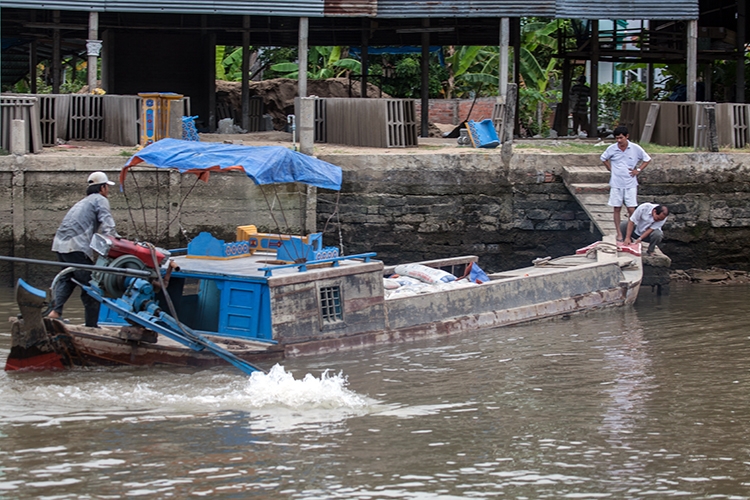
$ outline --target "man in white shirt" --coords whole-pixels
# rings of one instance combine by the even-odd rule
[[[619,230],[625,234],[624,244],[647,242],[649,243],[647,254],[652,256],[657,245],[661,244],[663,237],[663,233],[661,229],[666,221],[669,212],[667,207],[663,205],[651,203],[643,203],[636,208],[628,221],[623,221]]]
[[[94,172],[88,177],[86,197],[75,204],[66,214],[54,237],[52,250],[57,253],[59,261],[74,264],[94,265],[93,251],[89,246],[94,233],[98,232],[105,235],[117,236],[108,198],[110,186],[114,185],[103,172]],[[74,292],[76,285],[72,278],[83,284],[88,284],[91,279],[91,271],[77,269],[74,273],[63,275],[53,291],[54,295],[54,309],[49,313],[50,318],[62,318],[64,304]],[[85,325],[89,327],[97,327],[100,304],[81,289],[81,297],[85,310]]]
[[[623,241],[623,235],[620,229],[621,217],[621,208],[624,203],[629,215],[632,215],[637,205],[637,190],[638,184],[637,177],[651,161],[651,157],[638,145],[629,141],[627,127],[619,126],[613,131],[616,142],[607,148],[601,156],[600,159],[611,173],[610,182],[610,194],[608,204],[614,208],[614,221],[617,232],[617,242]]]

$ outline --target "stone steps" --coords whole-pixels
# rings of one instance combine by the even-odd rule
[[[573,195],[596,226],[603,235],[616,235],[616,231],[612,207],[607,205],[609,194],[609,173],[604,165],[599,165],[588,167],[563,167],[562,178],[567,188]]]

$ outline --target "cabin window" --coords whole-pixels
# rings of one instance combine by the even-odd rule
[[[323,325],[342,322],[343,320],[343,307],[340,286],[331,286],[329,287],[321,287],[319,292],[321,317]]]

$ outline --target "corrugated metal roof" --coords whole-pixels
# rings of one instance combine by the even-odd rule
[[[276,16],[301,17],[324,17],[324,0],[216,0],[212,1],[200,0],[2,0],[2,7],[41,9],[46,10],[87,11],[93,10],[101,12],[164,13],[187,14],[217,14],[240,15]],[[351,0],[349,3],[360,3]]]
[[[555,13],[555,17],[565,19],[609,19],[680,20],[699,19],[699,0],[618,0],[610,2],[594,2],[590,0],[556,0],[557,7]]]
[[[388,18],[452,17],[525,17],[530,16],[555,17],[555,0],[444,0],[421,2],[414,2],[399,0],[379,0],[377,7],[377,17]]]
[[[699,15],[699,0],[619,0],[612,2],[584,0],[439,0],[422,2],[397,0],[189,0],[2,0],[2,7],[53,10],[150,13],[255,15],[260,16],[315,17],[362,16],[387,18],[492,17],[522,17],[533,16],[581,19],[697,19]]]

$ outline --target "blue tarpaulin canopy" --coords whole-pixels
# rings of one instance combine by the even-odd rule
[[[182,173],[194,173],[205,181],[211,171],[232,170],[243,170],[257,185],[298,182],[326,189],[341,190],[342,171],[340,167],[282,146],[248,146],[218,143],[208,143],[170,139],[163,139],[147,146],[130,158],[120,173],[120,186],[124,184],[125,175],[130,167],[142,163],[146,163],[157,168],[175,169]]]

